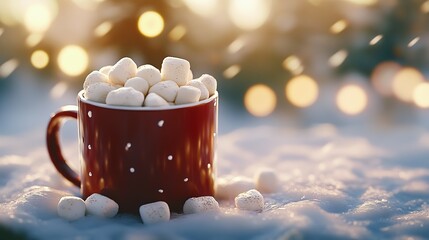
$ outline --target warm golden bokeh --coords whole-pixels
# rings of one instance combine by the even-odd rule
[[[31,33],[42,33],[47,31],[51,24],[57,14],[58,9],[56,1],[30,1],[27,6],[23,10],[23,23],[27,30]]]
[[[359,5],[363,5],[368,6],[376,4],[379,1],[377,0],[348,0],[348,1]]]
[[[413,93],[418,84],[422,83],[424,81],[424,77],[423,76],[417,69],[409,67],[405,67],[400,70],[394,77],[393,82],[393,92],[396,97],[401,100],[405,102],[411,102],[413,97]]]
[[[386,61],[388,62],[383,62],[377,65],[374,69],[371,75],[371,82],[376,91],[385,96],[391,96],[393,93],[393,81],[396,74],[400,71],[402,67],[397,63],[396,62]]]
[[[429,13],[429,1],[426,1],[422,3],[421,7],[421,11],[424,13]]]
[[[429,84],[428,82],[424,82],[417,85],[417,86],[413,92],[413,100],[416,105],[421,108],[429,108]]]
[[[368,98],[366,93],[363,88],[357,85],[350,84],[342,87],[338,92],[336,98],[336,103],[338,108],[344,113],[350,115],[356,115],[364,111],[367,106],[368,102]]]
[[[30,59],[33,66],[38,69],[42,69],[46,67],[48,65],[49,61],[49,56],[45,51],[41,50],[37,50],[33,52]]]
[[[180,24],[176,26],[169,32],[168,36],[171,41],[178,41],[182,38],[183,38],[187,31],[186,27],[183,25]]]
[[[228,12],[230,18],[233,24],[239,28],[245,30],[253,30],[257,29],[263,25],[268,19],[271,11],[271,0],[231,0],[227,2],[229,3]]]
[[[262,84],[257,84],[249,88],[245,94],[244,99],[244,104],[248,112],[255,116],[259,117],[263,117],[267,116],[272,113],[276,106],[276,96],[273,90],[267,86]]]
[[[97,37],[101,37],[106,35],[112,28],[113,27],[113,23],[109,21],[105,21],[96,27],[94,31],[94,35]]]
[[[0,78],[5,78],[7,77],[14,72],[19,65],[19,61],[16,59],[11,59],[5,62],[0,65]]]
[[[149,38],[153,38],[161,34],[164,29],[164,20],[162,16],[157,12],[153,11],[147,11],[142,14],[141,15],[138,20],[138,28],[141,34]]]
[[[245,45],[245,41],[244,38],[239,37],[236,39],[228,45],[228,52],[232,54],[237,52],[241,50]]]
[[[41,33],[33,33],[29,35],[28,35],[25,41],[26,41],[26,45],[29,47],[33,47],[40,43],[43,39],[43,34]]]
[[[288,70],[295,75],[301,74],[303,72],[304,68],[302,64],[300,59],[296,56],[294,55],[292,55],[288,57],[282,62],[283,69],[284,67],[287,71]]]
[[[63,48],[62,48],[58,56],[57,61],[59,67],[64,74],[71,76],[79,76],[88,68],[89,60],[88,54],[85,49],[79,46],[75,45],[69,45]]]
[[[232,65],[226,69],[224,70],[223,75],[226,79],[230,79],[235,77],[241,70],[241,69],[240,65],[237,64],[233,64],[235,65]]]
[[[331,33],[336,34],[340,33],[345,30],[348,25],[347,21],[343,19],[341,20],[340,20],[334,23],[330,28]]]
[[[315,80],[308,76],[304,75],[300,75],[290,80],[286,85],[285,90],[286,98],[295,106],[303,108],[311,106],[317,99],[319,93],[319,89],[317,84]]]
[[[344,62],[348,55],[348,52],[345,50],[341,50],[333,54],[329,59],[329,64],[333,67],[337,67],[341,65]]]
[[[214,15],[215,14],[218,7],[218,1],[216,0],[185,0],[183,1],[190,10],[194,13],[200,16],[205,17],[210,17]]]

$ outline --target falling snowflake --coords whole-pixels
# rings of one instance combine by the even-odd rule
[[[125,151],[128,151],[130,149],[131,145],[131,143],[127,143],[125,147]]]
[[[160,120],[158,123],[159,128],[160,127],[163,127],[164,121],[165,120]]]

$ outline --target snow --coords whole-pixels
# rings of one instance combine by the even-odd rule
[[[117,238],[134,239],[144,236],[159,238],[188,239],[273,239],[291,237],[327,239],[376,239],[383,238],[388,239],[425,238],[429,236],[429,165],[427,161],[429,154],[428,134],[418,128],[401,130],[390,133],[367,134],[364,138],[358,130],[338,129],[330,125],[321,125],[305,130],[285,129],[269,126],[243,128],[218,136],[218,177],[242,176],[251,178],[261,168],[271,167],[279,174],[280,192],[264,195],[265,203],[263,213],[246,212],[235,209],[232,199],[220,201],[221,212],[188,215],[174,214],[170,222],[144,226],[138,216],[121,215],[109,220],[89,216],[74,222],[65,221],[57,216],[56,205],[61,197],[67,195],[79,196],[79,190],[60,176],[51,164],[40,132],[28,139],[38,139],[37,144],[24,141],[28,152],[20,154],[7,153],[0,158],[0,221],[2,225],[38,239],[57,238],[72,239],[77,237],[88,239],[96,236],[107,239]],[[72,141],[63,144],[67,155],[77,159],[76,143]],[[17,142],[22,137],[1,137],[0,142],[4,148],[10,142]]]
[[[2,125],[0,139],[0,225],[10,230],[25,234],[35,239],[243,239],[428,239],[429,232],[429,133],[421,127],[396,128],[389,130],[360,126],[338,127],[331,125],[319,125],[305,129],[269,124],[250,124],[234,123],[240,127],[228,125],[232,120],[238,121],[236,117],[228,116],[220,110],[220,132],[217,136],[217,166],[218,178],[231,179],[238,176],[251,180],[261,169],[271,168],[278,173],[279,192],[264,195],[265,203],[262,213],[243,211],[234,208],[234,200],[219,200],[220,212],[215,212],[185,215],[173,213],[171,221],[144,226],[139,217],[121,214],[111,219],[105,219],[94,216],[87,216],[77,221],[70,222],[58,217],[56,208],[60,198],[67,195],[80,196],[79,190],[60,176],[50,161],[45,146],[45,129],[50,113],[62,105],[75,102],[74,94],[70,93],[55,101],[38,92],[39,101],[35,102],[33,107],[22,108],[28,101],[17,101],[9,109],[2,104],[4,113],[16,108],[14,114],[1,115]],[[64,126],[62,141],[64,154],[74,168],[78,168],[76,123],[72,121]],[[29,110],[32,115],[37,113],[38,117],[28,118]],[[26,92],[21,92],[19,96],[25,96]]]

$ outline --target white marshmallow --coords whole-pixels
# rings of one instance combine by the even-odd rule
[[[67,219],[65,220],[73,221],[81,218],[85,216],[86,207],[85,206],[85,202],[80,198],[72,196],[64,196],[66,197],[62,197],[58,203],[57,208],[58,215],[62,218]]]
[[[107,76],[108,76],[110,71],[113,66],[109,65],[107,66],[103,66],[105,67],[100,68],[99,72],[100,72],[106,75]]]
[[[187,60],[179,58],[173,57],[167,57],[163,60],[161,70],[161,79],[164,80],[170,80],[174,81],[180,86],[186,85],[188,81],[188,75],[190,71],[190,64]]]
[[[188,79],[187,77],[188,82],[192,80],[193,78],[193,74],[192,70],[189,70],[188,75]]]
[[[208,89],[210,97],[211,96],[216,92],[217,87],[217,83],[216,79],[212,76],[207,74],[203,74],[199,79],[206,87]]]
[[[273,193],[279,190],[279,183],[278,178],[276,174],[273,170],[266,169],[261,171],[255,176],[256,185],[256,189],[261,192],[268,193]]]
[[[185,214],[189,214],[205,212],[212,211],[219,211],[219,205],[217,201],[211,196],[203,196],[201,197],[193,197],[186,200],[183,207],[183,211]]]
[[[182,104],[198,102],[200,98],[201,94],[201,92],[198,88],[191,86],[181,86],[178,91],[177,96],[175,100],[175,104]]]
[[[118,212],[119,208],[119,206],[116,202],[109,198],[105,196],[95,193],[91,195],[85,200],[86,209],[89,214],[108,218],[114,217]]]
[[[143,78],[139,77],[136,77],[129,79],[125,82],[124,87],[131,87],[138,91],[142,92],[145,96],[146,95],[149,89],[149,85],[147,81]]]
[[[255,184],[253,180],[241,177],[235,177],[232,179],[219,178],[216,183],[216,188],[215,195],[216,193],[216,198],[221,199],[232,199],[240,193],[243,192],[250,190],[255,188]]]
[[[144,78],[148,83],[150,87],[161,81],[161,74],[159,70],[155,67],[149,64],[146,64],[141,66],[137,69],[136,76],[139,77]]]
[[[196,79],[194,80],[189,81],[187,85],[190,86],[196,87],[197,88],[201,91],[201,95],[199,99],[200,101],[203,100],[207,99],[209,97],[209,93],[207,88],[206,87],[200,80]]]
[[[85,89],[84,96],[88,99],[97,102],[105,103],[108,93],[116,88],[108,83],[100,82],[98,83],[91,84]]]
[[[158,201],[158,202],[151,203],[140,206],[139,211],[142,220],[144,224],[152,224],[156,223],[169,221],[170,217],[170,212],[169,207],[167,203],[162,201]]]
[[[237,208],[241,210],[254,211],[262,211],[262,210],[264,206],[264,199],[262,195],[257,190],[253,189],[250,190],[239,194],[235,199],[235,204]]]
[[[127,57],[125,57],[121,59],[110,69],[109,73],[109,77],[110,81],[114,84],[117,84],[124,85],[126,81],[127,80],[133,77],[135,77],[137,69],[137,66],[133,60]]]
[[[83,88],[85,89],[90,85],[96,83],[102,82],[107,83],[109,83],[109,81],[108,77],[104,74],[98,71],[92,71],[86,78],[83,84]]]
[[[146,97],[145,101],[144,102],[144,106],[151,107],[158,107],[169,106],[169,103],[164,99],[157,94],[155,93],[149,93]]]
[[[106,104],[110,105],[127,106],[142,106],[144,101],[144,96],[142,92],[138,91],[131,87],[122,87],[117,89],[110,92],[109,93],[106,98]]]
[[[165,81],[162,81],[154,85],[150,88],[149,93],[155,93],[159,95],[159,96],[163,98],[168,102],[174,102],[174,101],[176,98],[179,87],[176,82],[169,80]]]

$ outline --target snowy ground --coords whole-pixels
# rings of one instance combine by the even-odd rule
[[[282,187],[278,193],[264,195],[266,201],[263,213],[240,212],[233,208],[233,201],[220,201],[222,211],[218,213],[187,215],[174,215],[172,220],[167,223],[148,226],[142,224],[138,217],[121,215],[109,220],[88,216],[75,222],[68,222],[59,218],[56,213],[56,204],[62,195],[79,195],[79,190],[64,180],[55,170],[49,159],[44,142],[45,128],[50,112],[60,106],[74,101],[73,92],[54,102],[40,93],[37,107],[29,113],[39,115],[33,118],[27,114],[32,108],[22,109],[18,107],[29,102],[14,102],[16,108],[12,115],[1,115],[3,132],[0,136],[0,226],[36,239],[126,239],[366,239],[429,239],[429,133],[417,127],[384,132],[366,127],[337,128],[330,125],[321,125],[303,130],[288,127],[250,126],[224,132],[218,139],[218,177],[240,176],[251,177],[261,168],[273,168],[279,173]],[[75,123],[66,125],[63,142],[65,154],[69,159],[77,159]],[[23,117],[31,119],[30,123],[12,121]],[[221,117],[220,122],[227,124],[228,119]],[[78,161],[73,161],[74,167],[78,165]],[[21,128],[12,130],[15,125]],[[22,91],[20,95],[29,95]]]
[[[105,239],[140,239],[144,236],[151,236],[155,239],[266,239],[304,238],[331,239],[407,239],[411,237],[416,239],[429,237],[429,163],[429,136],[414,128],[369,138],[357,137],[355,133],[347,130],[340,132],[330,125],[322,125],[303,131],[295,131],[266,127],[257,127],[237,130],[219,137],[219,151],[218,168],[220,177],[234,176],[238,175],[252,177],[259,168],[268,167],[275,169],[281,178],[282,188],[278,193],[265,195],[265,207],[262,213],[239,212],[232,207],[233,201],[221,201],[222,213],[194,215],[177,215],[168,223],[146,226],[136,217],[122,215],[110,220],[88,217],[71,223],[59,218],[56,213],[56,204],[59,198],[66,194],[79,195],[78,189],[65,182],[54,169],[47,155],[44,144],[38,135],[28,136],[20,143],[30,148],[27,154],[8,154],[0,157],[0,221],[2,225],[40,239],[90,239],[100,235]],[[67,156],[76,156],[76,144],[68,143],[66,147]],[[1,148],[8,149],[17,139],[0,139]]]

